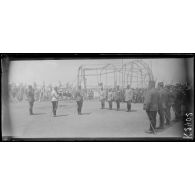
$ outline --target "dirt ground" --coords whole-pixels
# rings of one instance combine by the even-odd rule
[[[155,135],[146,133],[145,132],[149,127],[149,122],[146,114],[144,110],[142,104],[132,104],[132,112],[126,112],[126,104],[121,102],[121,110],[116,112],[116,106],[114,102],[113,106],[113,110],[108,110],[108,105],[106,102],[106,109],[100,109],[100,102],[97,100],[87,100],[89,101],[84,101],[82,115],[77,115],[76,108],[76,104],[74,101],[70,102],[60,101],[58,107],[57,114],[56,118],[52,116],[51,107],[51,102],[35,102],[34,107],[34,115],[30,116],[28,112],[28,102],[16,103],[10,103],[10,111],[11,127],[12,131],[11,134],[16,137],[25,138],[59,138],[92,137],[127,137],[125,138],[134,137],[182,137],[182,130],[181,123],[172,122],[170,126],[166,127],[163,131],[159,132]],[[6,134],[5,129],[3,129],[3,135]],[[172,111],[172,119],[175,117]],[[159,119],[157,116],[157,122]]]

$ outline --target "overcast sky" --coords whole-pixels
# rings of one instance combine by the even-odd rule
[[[87,65],[94,66],[98,64],[106,64],[110,63],[115,64],[122,64],[122,59],[112,59],[110,60],[43,60],[37,61],[39,60],[23,61],[12,61],[10,67],[9,82],[20,83],[33,84],[34,81],[38,84],[42,84],[44,80],[46,85],[50,84],[55,85],[59,83],[60,80],[63,84],[68,82],[76,85],[77,71],[79,66],[83,65]],[[154,78],[158,81],[163,81],[169,83],[173,82],[174,83],[185,80],[185,65],[183,59],[144,59],[144,61],[152,66],[152,70],[154,75]],[[90,84],[97,85],[97,78],[93,77],[90,81]],[[123,63],[130,61],[134,59],[123,59]]]

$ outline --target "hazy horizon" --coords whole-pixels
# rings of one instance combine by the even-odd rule
[[[76,85],[78,68],[82,65],[92,66],[100,64],[102,65],[111,64],[119,64],[126,63],[135,59],[102,59],[95,60],[40,60],[18,61],[12,61],[10,65],[9,82],[14,83],[20,84],[18,83],[33,84],[35,81],[38,85],[42,85],[44,81],[46,85],[50,84],[55,85],[59,84],[59,80],[63,84],[69,83],[70,84]],[[165,59],[143,59],[144,62],[148,63],[151,67],[154,75],[154,79],[158,81],[162,81],[166,83],[184,82],[186,78],[185,70],[185,66],[184,59],[180,58],[170,58]],[[88,85],[97,85],[98,82],[96,77],[88,79]]]

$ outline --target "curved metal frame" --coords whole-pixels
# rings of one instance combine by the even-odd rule
[[[92,76],[96,76],[98,81],[96,82],[101,83],[104,76],[105,76],[104,81],[107,81],[108,75],[112,75],[113,79],[113,84],[115,88],[117,84],[118,85],[122,86],[120,87],[126,87],[128,84],[131,87],[143,88],[147,86],[149,81],[154,79],[153,73],[150,67],[147,63],[142,60],[136,60],[130,61],[121,65],[121,64],[117,65],[113,64],[109,64],[103,65],[99,64],[95,67],[93,67],[89,65],[83,65],[78,68],[77,81],[77,86],[84,84],[83,85],[86,90],[87,86],[86,77]]]

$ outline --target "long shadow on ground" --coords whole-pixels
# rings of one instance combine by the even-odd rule
[[[54,117],[59,117],[68,116],[68,114],[64,114],[66,115],[57,115]]]
[[[81,115],[90,115],[92,113],[81,113]]]
[[[48,113],[46,113],[33,113],[33,115],[44,115]]]
[[[116,110],[118,109],[114,108],[110,110],[109,108],[105,108],[105,110],[108,110],[113,111],[111,110],[116,111],[120,112],[118,111],[127,112],[127,110],[126,109],[122,109]],[[137,112],[137,110],[132,110],[129,112]]]

